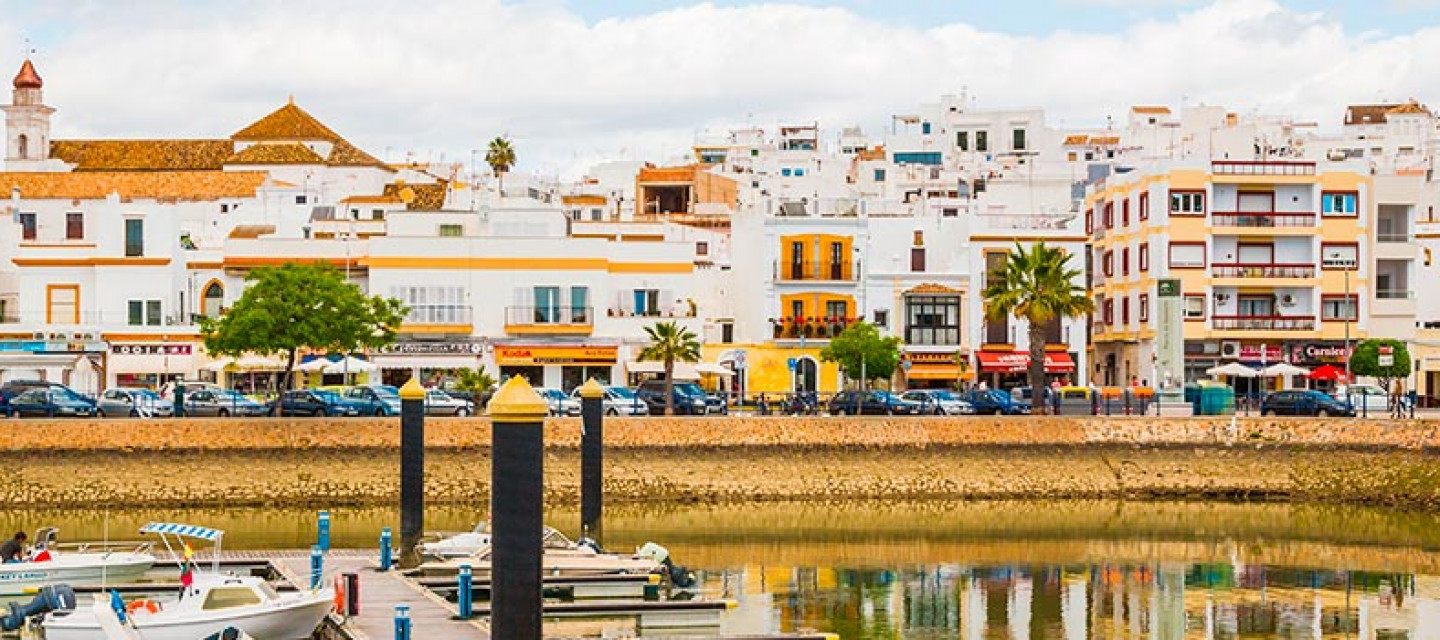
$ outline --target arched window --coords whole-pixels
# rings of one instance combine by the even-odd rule
[[[202,314],[208,317],[215,318],[219,317],[223,302],[223,287],[217,282],[212,282],[204,289],[202,297]]]
[[[28,138],[26,134],[20,134],[17,141],[18,151],[17,158],[28,158]]]

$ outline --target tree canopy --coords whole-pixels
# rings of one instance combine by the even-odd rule
[[[893,375],[899,363],[900,338],[892,336],[881,336],[876,326],[862,321],[848,326],[822,350],[820,356],[823,361],[836,362],[849,378],[860,379],[863,375],[867,380],[888,379]]]
[[[1412,360],[1404,341],[1391,339],[1367,339],[1356,345],[1350,359],[1350,370],[1353,375],[1377,377],[1388,393],[1392,379],[1408,377],[1412,371]],[[1393,363],[1388,366],[1379,366],[1381,346],[1390,346]]]
[[[214,355],[239,356],[247,352],[265,355],[282,354],[286,363],[284,388],[289,388],[297,353],[303,349],[342,353],[383,347],[392,343],[406,311],[401,301],[377,296],[368,296],[333,266],[320,263],[309,264],[292,262],[280,266],[255,269],[246,276],[247,286],[240,299],[219,318],[201,318],[201,329],[207,351]]]
[[[501,136],[497,136],[488,143],[485,161],[500,180],[503,189],[503,176],[510,171],[516,162],[516,156],[514,148],[508,138]]]
[[[1043,397],[1038,390],[1045,387],[1044,361],[1046,349],[1046,327],[1051,322],[1092,312],[1094,304],[1082,284],[1077,283],[1081,275],[1080,270],[1069,268],[1070,255],[1060,248],[1048,246],[1042,241],[1028,249],[1017,242],[1007,258],[1003,271],[997,274],[988,274],[988,284],[985,290],[987,321],[1003,322],[1011,315],[1027,322],[1030,353],[1028,373],[1031,387],[1037,399]]]
[[[664,363],[666,416],[674,413],[673,401],[673,371],[675,362],[697,362],[701,356],[701,348],[697,335],[673,321],[657,323],[643,328],[650,342],[639,354],[639,359],[644,360],[660,361]]]

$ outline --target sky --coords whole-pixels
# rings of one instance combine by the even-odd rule
[[[53,137],[225,137],[291,98],[353,142],[383,159],[468,163],[489,138],[506,134],[515,142],[520,170],[575,178],[595,162],[619,159],[666,161],[683,156],[699,131],[785,122],[818,122],[832,132],[855,123],[878,135],[892,114],[914,112],[920,104],[965,91],[979,108],[1043,107],[1054,126],[1092,126],[1123,117],[1132,104],[1222,104],[1238,111],[1289,115],[1336,127],[1346,103],[1414,99],[1440,105],[1440,0],[1008,0],[885,0],[811,1],[540,0],[150,1],[59,0],[27,2],[0,0],[0,67],[17,68],[29,49],[45,84],[46,102],[55,107]]]

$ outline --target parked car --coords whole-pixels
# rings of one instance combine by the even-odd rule
[[[672,393],[673,410],[676,415],[704,415],[710,412],[708,400],[703,391],[699,391],[698,385],[676,381],[673,386]],[[634,392],[646,405],[650,415],[665,415],[666,408],[665,395],[665,380],[652,379],[642,382]]]
[[[1025,415],[1031,413],[1031,405],[1027,402],[1016,401],[1010,393],[998,390],[989,390],[974,389],[959,396],[972,405],[977,414],[994,415]]]
[[[605,415],[612,416],[643,416],[649,413],[647,405],[631,390],[625,387],[617,386],[605,386],[602,398],[602,408]],[[571,394],[571,398],[578,402],[581,401],[580,390],[578,386]]]
[[[578,399],[568,397],[559,389],[544,387],[537,387],[534,391],[543,398],[549,407],[549,415],[554,416],[579,416],[581,409]]]
[[[66,388],[59,383],[41,380],[25,379],[14,379],[6,382],[0,386],[0,405],[6,416],[10,415],[9,402],[17,396],[27,391],[34,389]]]
[[[389,385],[360,385],[351,387],[345,390],[343,395],[346,400],[359,405],[360,415],[389,416],[399,415],[401,408],[401,399],[397,388]]]
[[[901,395],[901,399],[917,402],[922,405],[922,413],[938,415],[974,415],[975,407],[952,391],[944,389],[917,389],[907,391]]]
[[[868,391],[843,391],[836,394],[829,401],[828,411],[833,415],[919,415],[923,409],[921,403],[904,399],[890,392],[881,390],[872,390]]]
[[[165,402],[159,394],[149,389],[120,387],[108,389],[102,393],[97,403],[97,415],[101,417],[172,417],[174,412],[173,402]]]
[[[706,414],[723,414],[727,412],[727,408],[723,399],[715,395],[707,394],[699,385],[692,382],[680,382],[676,381],[675,387],[681,390],[685,395],[693,397],[703,397],[706,402]]]
[[[271,403],[270,414],[284,416],[357,416],[362,406],[346,400],[340,395],[332,391],[312,389],[285,391],[280,398]]]
[[[96,403],[63,386],[51,386],[42,388],[33,388],[23,392],[10,399],[9,409],[10,415],[49,417],[94,417],[97,413]]]
[[[1364,384],[1340,385],[1331,396],[1337,400],[1352,404],[1357,412],[1363,412],[1369,414],[1385,415],[1390,409],[1390,397],[1379,385]]]
[[[1355,410],[1353,405],[1315,390],[1283,390],[1266,395],[1260,405],[1261,415],[1272,416],[1282,415],[1303,416],[1355,416]]]
[[[269,407],[232,390],[206,388],[186,395],[184,404],[186,415],[201,417],[252,417],[266,415]]]
[[[427,391],[425,402],[425,411],[426,415],[449,416],[458,416],[462,417],[472,415],[475,411],[475,404],[469,400],[455,397],[442,390],[433,389]]]

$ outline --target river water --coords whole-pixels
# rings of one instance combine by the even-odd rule
[[[721,632],[738,634],[813,629],[856,640],[901,639],[1154,638],[1373,638],[1380,640],[1440,638],[1440,515],[1304,505],[1081,501],[1049,502],[960,502],[807,504],[777,503],[713,506],[618,507],[606,511],[605,546],[625,550],[652,539],[668,547],[676,561],[700,572],[705,596],[735,599],[739,605],[724,616]],[[280,509],[149,511],[8,511],[0,514],[0,532],[59,525],[64,540],[135,539],[138,526],[152,520],[178,521],[226,529],[226,548],[303,548],[315,541],[315,512]],[[380,528],[399,521],[393,509],[335,509],[332,547],[375,547]],[[427,530],[468,530],[483,513],[434,507],[427,514]],[[557,509],[546,521],[573,535],[579,523],[575,511]],[[603,631],[573,625],[564,632]],[[604,633],[624,634],[613,624]]]

